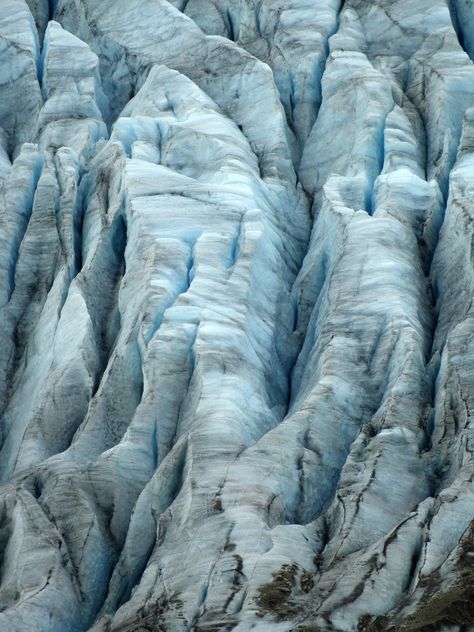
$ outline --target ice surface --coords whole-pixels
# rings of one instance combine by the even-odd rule
[[[441,629],[459,632],[473,626],[472,596],[474,347],[472,239],[474,178],[474,4],[467,0],[318,0],[113,0],[10,0],[0,8],[0,481],[0,630],[50,632],[218,631],[357,631]]]

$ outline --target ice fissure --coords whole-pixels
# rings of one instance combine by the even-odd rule
[[[474,3],[469,0],[140,0],[9,0],[0,7],[0,410],[0,629],[15,632],[272,631],[465,632],[474,628],[473,524],[474,294]]]

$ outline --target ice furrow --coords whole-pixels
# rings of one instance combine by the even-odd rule
[[[338,15],[344,3],[339,0],[326,0],[316,6],[306,0],[294,0],[284,3],[251,0],[234,4],[223,0],[189,0],[184,7],[177,7],[188,16],[207,34],[227,37],[269,65],[272,69],[288,121],[299,142],[298,158],[317,115],[321,101],[320,83],[328,53],[328,39],[337,31]]]

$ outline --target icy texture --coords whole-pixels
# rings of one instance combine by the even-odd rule
[[[382,630],[467,632],[474,629],[474,467],[473,463],[474,357],[474,63],[474,1],[454,0],[10,0],[0,5],[0,521],[0,630],[11,632],[269,631],[378,632]]]

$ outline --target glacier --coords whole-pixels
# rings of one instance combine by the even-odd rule
[[[474,4],[473,0],[5,0],[0,6],[0,599],[0,632],[73,632],[248,632],[474,632]]]

